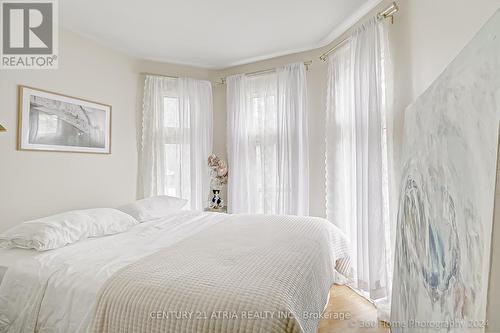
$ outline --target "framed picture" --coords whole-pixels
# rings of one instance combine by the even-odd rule
[[[86,100],[54,93],[24,86],[19,86],[19,117],[18,150],[34,150],[109,154],[111,151],[111,106]]]

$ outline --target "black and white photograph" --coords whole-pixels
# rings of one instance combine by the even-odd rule
[[[20,87],[21,101],[20,109],[22,129],[20,133],[20,149],[50,150],[80,152],[109,153],[110,133],[110,117],[111,107],[109,106],[75,98],[26,87]]]

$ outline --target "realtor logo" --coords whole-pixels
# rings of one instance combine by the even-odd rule
[[[58,47],[58,27],[57,4],[55,0],[33,0],[28,2],[8,0],[0,0],[1,34],[0,32],[1,44],[1,56],[0,69],[56,69],[58,64],[58,59],[57,55]]]

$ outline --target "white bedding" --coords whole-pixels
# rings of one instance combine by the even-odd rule
[[[202,230],[222,220],[224,214],[203,213],[184,211],[170,217],[137,225],[127,232],[107,237],[88,239],[60,249],[25,257],[23,261],[17,261],[6,273],[0,286],[0,332],[5,332],[9,322],[11,326],[8,332],[32,332],[36,323],[39,332],[86,332],[91,320],[92,310],[99,289],[109,277],[119,269]],[[43,297],[37,322],[28,319],[40,297]]]
[[[228,215],[224,214],[183,211],[165,218],[140,224],[123,233],[106,237],[89,239],[55,250],[26,256],[9,267],[0,286],[0,332],[76,332],[87,332],[91,323],[97,298],[102,287],[109,278],[119,270],[143,258],[188,238],[224,220]]]
[[[14,266],[18,262],[24,259],[36,256],[36,252],[30,250],[20,249],[0,249],[0,285],[4,275],[9,267]]]

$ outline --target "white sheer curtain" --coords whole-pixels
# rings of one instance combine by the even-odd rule
[[[390,295],[392,279],[391,220],[389,189],[392,185],[392,163],[391,125],[392,89],[392,77],[386,27],[383,23],[374,18],[355,31],[349,41],[329,57],[326,142],[327,206],[327,217],[344,231],[350,239],[353,252],[352,259],[355,276],[354,286],[372,300],[386,300]]]
[[[230,210],[235,213],[260,213],[305,215],[309,214],[309,176],[307,102],[306,77],[304,64],[300,63],[280,67],[273,73],[256,76],[235,75],[227,78],[228,134],[229,164],[230,170],[228,193]]]
[[[183,198],[188,200],[188,207],[192,209],[203,209],[208,199],[210,178],[206,160],[212,149],[212,87],[209,81],[198,80],[187,78],[172,78],[156,76],[147,76],[145,80],[144,92],[141,176],[144,196],[169,195]]]
[[[308,124],[306,72],[304,63],[282,66],[277,70],[278,76],[278,143],[277,148],[278,174],[277,179],[278,183],[277,212],[280,214],[309,215],[309,141]]]

